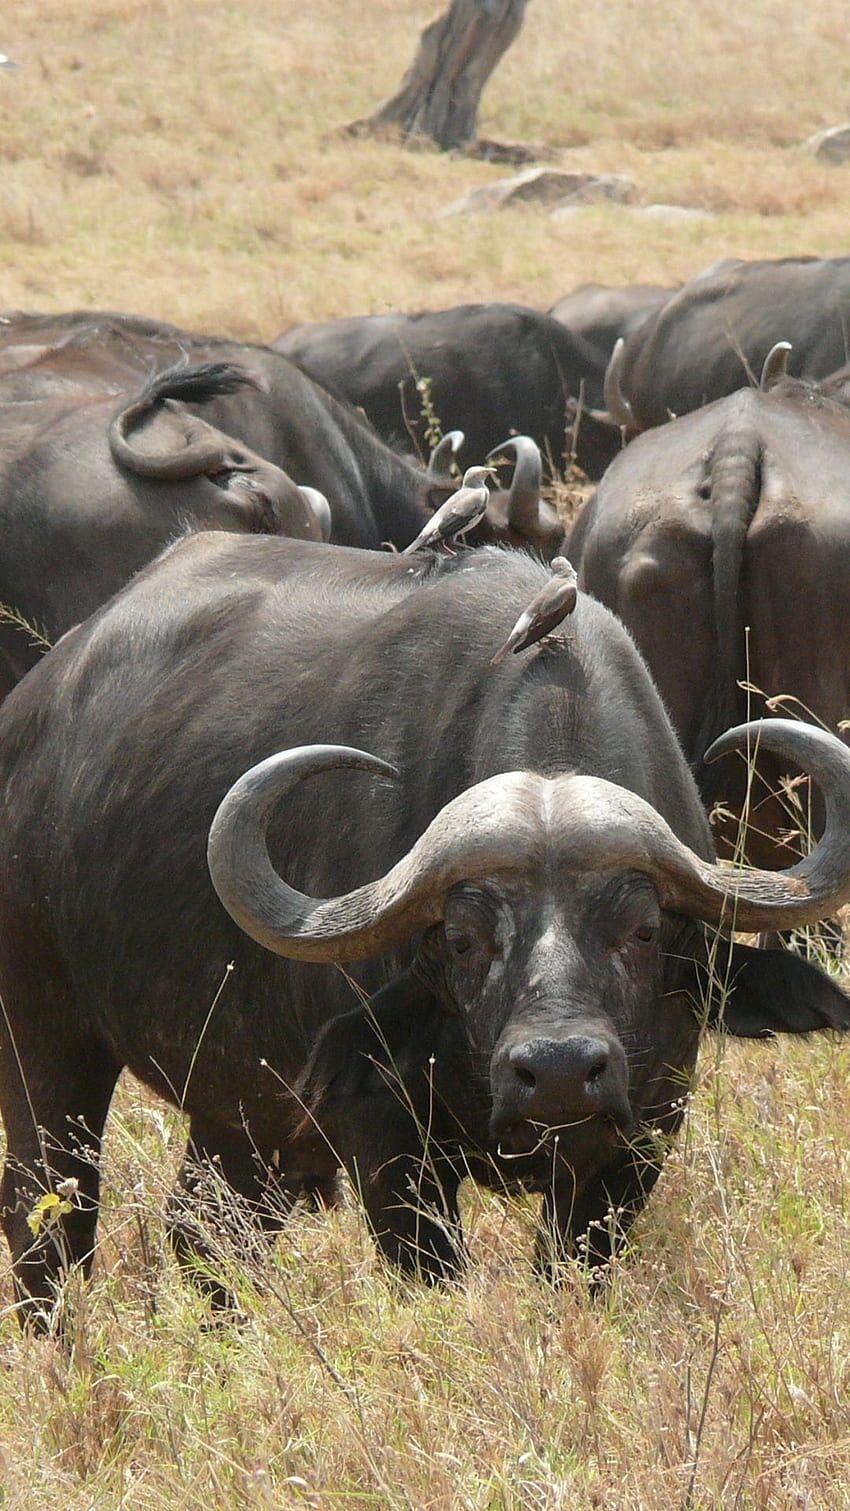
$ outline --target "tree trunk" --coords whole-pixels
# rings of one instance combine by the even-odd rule
[[[477,112],[483,88],[500,59],[520,30],[527,0],[452,0],[448,10],[424,29],[417,53],[396,94],[368,119],[356,125],[358,130],[397,125],[405,137],[428,137],[444,150],[467,147],[475,140]]]

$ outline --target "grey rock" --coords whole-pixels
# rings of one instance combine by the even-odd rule
[[[814,156],[819,161],[832,164],[840,164],[850,161],[850,122],[820,131],[807,138],[804,145]]]
[[[510,205],[531,203],[551,207],[611,200],[622,203],[630,202],[636,191],[635,182],[624,174],[599,174],[542,167],[534,167],[491,184],[479,186],[453,202],[440,212],[440,218],[473,213],[486,213]]]

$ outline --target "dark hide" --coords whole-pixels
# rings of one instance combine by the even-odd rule
[[[582,394],[586,408],[602,405],[602,384],[608,357],[591,341],[545,314],[523,306],[491,302],[411,315],[393,314],[358,317],[292,327],[272,345],[337,396],[361,408],[381,436],[394,445],[426,455],[428,422],[416,381],[429,379],[431,404],[444,430],[459,428],[466,434],[460,465],[472,465],[511,434],[528,434],[534,438],[552,467],[561,472],[575,445],[577,464],[597,478],[621,444],[618,431],[609,430],[605,455],[599,435],[589,447],[581,430],[573,437],[576,402]]]
[[[156,368],[171,365],[162,358],[165,350],[179,355],[182,334],[177,328],[161,322],[109,312],[80,312],[56,315],[40,315],[8,310],[0,319],[0,404],[79,396],[85,394],[116,394],[141,386]]]
[[[711,1006],[707,1025],[722,1028],[736,1037],[768,1038],[780,1033],[808,1033],[828,1028],[843,1030],[850,1028],[850,1004],[844,992],[821,971],[814,971],[804,959],[784,949],[756,949],[736,942],[729,953],[728,964],[718,971],[721,980],[728,983],[729,994],[725,1001],[722,993],[702,994]]]
[[[604,372],[619,337],[627,337],[674,295],[674,288],[641,284],[619,287],[591,283],[582,286],[557,301],[547,313],[593,349],[597,372]]]
[[[732,724],[773,711],[765,699],[788,697],[775,711],[813,717],[835,731],[848,713],[850,582],[850,412],[843,401],[846,374],[819,385],[788,379],[765,392],[746,389],[633,441],[612,466],[575,526],[567,550],[579,573],[580,585],[615,612],[631,632],[645,658],[694,768],[707,805],[721,800],[737,814],[745,797],[746,767],[740,758],[706,766],[701,758],[713,739]],[[755,864],[788,866],[800,848],[797,820],[784,803],[769,799],[785,769],[767,757],[758,765],[765,784],[757,787],[746,854]],[[748,697],[738,684],[748,680],[753,690]],[[724,831],[734,845],[737,824]]]
[[[276,539],[206,534],[183,540],[57,647],[15,689],[0,712],[0,848],[0,992],[6,1015],[0,1034],[0,1097],[10,1150],[2,1188],[3,1221],[23,1298],[42,1302],[63,1265],[91,1262],[97,1213],[97,1149],[115,1081],[124,1066],[191,1116],[191,1152],[212,1160],[249,1205],[260,1209],[269,1183],[279,1186],[283,1208],[300,1190],[329,1190],[339,1161],[352,1170],[385,1253],[433,1278],[455,1267],[461,1250],[454,1199],[461,1174],[545,1191],[541,1263],[602,1221],[614,1191],[627,1224],[643,1202],[663,1155],[645,1128],[676,1129],[698,1044],[692,962],[705,957],[701,926],[661,910],[651,881],[631,872],[546,865],[453,888],[443,901],[443,921],[391,953],[349,969],[292,962],[256,946],[218,903],[205,864],[207,833],[219,801],[248,766],[282,748],[325,741],[367,749],[398,767],[399,781],[337,771],[305,784],[272,821],[271,858],[288,880],[317,896],[331,896],[389,869],[451,798],[500,771],[592,772],[642,794],[696,853],[710,858],[712,845],[695,787],[645,667],[619,624],[591,599],[581,597],[563,638],[492,669],[489,660],[545,577],[545,568],[518,554],[487,550],[422,561]],[[505,1049],[545,1033],[568,1045],[574,1030],[609,1036],[628,1088],[628,1120],[587,1116],[552,1143],[515,1118],[498,1126]],[[35,1243],[25,1219],[46,1179],[78,1178],[81,1197],[63,1224]],[[192,1249],[194,1175],[186,1167],[172,1209],[179,1249]],[[353,984],[373,998],[376,1038]],[[398,1099],[398,1075],[413,1104]]]
[[[197,529],[253,533],[285,533],[322,539],[311,509],[287,476],[229,435],[205,429],[212,459],[178,480],[163,480],[116,464],[107,435],[116,404],[114,394],[46,398],[0,406],[0,515],[3,527],[0,554],[0,603],[24,622],[0,624],[0,696],[7,693],[44,652],[43,637],[51,643],[90,614],[137,571],[182,534]],[[141,462],[146,452],[182,461],[196,427],[193,414],[235,401],[247,384],[244,370],[222,363],[180,368],[152,380],[141,392],[148,404],[143,422],[128,436]]]
[[[757,385],[767,353],[780,340],[792,343],[789,371],[794,377],[825,378],[850,359],[850,257],[830,259],[794,258],[755,262],[726,259],[686,284],[625,340],[621,387],[632,407],[638,430],[660,425],[749,384]]]

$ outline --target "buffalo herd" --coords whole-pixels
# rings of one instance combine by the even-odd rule
[[[0,316],[0,850],[0,1103],[8,1144],[0,1198],[22,1322],[49,1325],[63,1275],[92,1263],[98,1214],[100,1141],[116,1081],[125,1067],[189,1117],[188,1144],[167,1213],[174,1249],[219,1304],[230,1300],[210,1261],[205,1192],[213,1168],[258,1235],[274,1236],[299,1198],[333,1202],[340,1168],[353,1178],[379,1249],[404,1270],[436,1281],[465,1262],[457,1194],[462,1179],[541,1193],[536,1266],[554,1278],[572,1253],[599,1275],[648,1197],[683,1114],[701,1033],[720,1029],[744,1037],[850,1028],[850,1002],[832,978],[793,950],[742,941],[828,920],[850,897],[850,754],[840,734],[848,713],[850,550],[850,258],[718,263],[678,289],[582,287],[546,312],[497,303],[295,326],[265,347],[191,332],[137,316],[98,311]],[[556,479],[568,467],[599,485],[572,523],[558,511]]]

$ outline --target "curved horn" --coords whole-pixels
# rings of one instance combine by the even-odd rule
[[[702,862],[675,839],[676,856],[668,843],[659,857],[671,888],[668,905],[674,910],[747,932],[796,927],[817,921],[833,912],[850,898],[850,751],[837,737],[813,725],[788,720],[774,719],[751,722],[731,729],[712,744],[705,757],[712,761],[736,749],[755,755],[761,748],[801,766],[821,788],[827,818],[823,835],[809,855],[785,871],[734,870]]]
[[[298,485],[300,493],[304,496],[316,520],[324,542],[329,542],[331,538],[333,522],[331,509],[327,497],[319,490],[307,485]]]
[[[780,341],[771,348],[766,357],[762,368],[759,385],[762,391],[766,390],[774,383],[787,375],[788,362],[792,351],[792,344],[786,341]]]
[[[539,515],[542,478],[542,460],[539,448],[530,436],[520,435],[508,439],[487,453],[487,461],[499,454],[512,449],[515,455],[515,468],[508,495],[508,523],[519,532],[529,538],[537,538],[540,526]]]
[[[613,422],[624,428],[636,430],[637,426],[632,408],[622,389],[622,374],[624,359],[625,342],[623,337],[619,337],[616,342],[604,376],[603,387],[603,397],[608,415]]]
[[[539,847],[539,822],[523,801],[529,786],[543,780],[524,772],[495,777],[466,790],[442,809],[409,851],[385,876],[334,899],[319,900],[291,888],[275,871],[269,858],[266,835],[273,808],[302,781],[320,772],[344,768],[397,777],[396,768],[369,754],[343,746],[306,746],[279,753],[258,764],[239,779],[224,798],[213,821],[208,842],[208,862],[213,885],[231,916],[254,940],[274,952],[296,959],[325,962],[352,961],[380,953],[441,919],[445,892],[459,881],[529,865],[529,854]]]
[[[461,793],[443,808],[405,856],[383,877],[336,898],[320,901],[289,886],[272,867],[265,838],[273,808],[292,788],[316,772],[345,768],[396,776],[395,768],[362,751],[332,746],[300,747],[268,758],[239,779],[221,803],[210,830],[208,858],[213,885],[232,918],[255,940],[272,951],[297,959],[330,962],[358,959],[383,952],[439,920],[448,888],[504,871],[533,871],[550,852],[552,838],[576,866],[591,869],[613,865],[637,869],[654,879],[663,907],[714,924],[748,931],[799,926],[827,916],[850,898],[850,752],[837,738],[811,725],[768,719],[734,728],[710,748],[710,758],[759,744],[802,765],[821,786],[826,806],[826,832],[809,856],[785,872],[734,870],[703,860],[677,837],[659,813],[641,797],[604,779],[568,774],[550,780],[525,771],[494,776]]]
[[[464,432],[460,430],[452,430],[444,435],[433,450],[429,459],[427,470],[427,476],[431,478],[450,478],[452,462],[463,444],[465,437]]]

